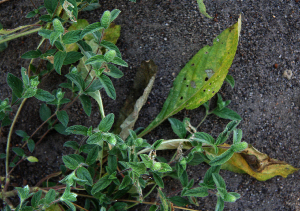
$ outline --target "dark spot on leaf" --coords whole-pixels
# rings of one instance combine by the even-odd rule
[[[215,93],[215,91],[212,91],[212,93]]]
[[[183,98],[184,97],[180,97],[181,101]]]
[[[186,85],[186,87],[189,87],[189,85]]]
[[[194,62],[193,64],[190,65],[193,66],[194,66]]]
[[[203,92],[207,91],[205,90],[204,88]]]
[[[186,78],[183,79],[186,80]]]
[[[208,77],[207,78],[206,76],[205,81],[208,81]]]
[[[208,84],[211,85],[211,84],[212,83]]]
[[[208,54],[208,52],[205,52],[205,54]]]

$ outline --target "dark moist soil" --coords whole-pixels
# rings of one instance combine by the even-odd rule
[[[239,126],[243,131],[244,140],[270,156],[286,162],[296,167],[300,167],[299,143],[300,91],[300,51],[300,27],[299,8],[300,4],[299,0],[223,1],[205,1],[208,12],[215,19],[208,19],[199,14],[196,1],[176,0],[157,0],[132,2],[111,0],[102,2],[102,8],[89,12],[80,13],[80,18],[86,18],[91,23],[98,21],[103,11],[119,8],[122,12],[115,22],[122,26],[120,39],[117,44],[130,67],[122,69],[124,77],[118,80],[113,80],[117,94],[116,101],[111,100],[103,93],[105,112],[117,115],[133,83],[133,79],[141,61],[151,59],[158,65],[159,71],[152,91],[146,104],[142,110],[136,127],[145,127],[154,119],[161,109],[176,76],[193,55],[205,45],[212,44],[213,38],[237,21],[239,14],[242,15],[242,30],[236,56],[229,71],[236,81],[236,85],[233,90],[228,84],[224,84],[220,92],[224,99],[233,101],[229,107],[241,115],[243,120]],[[242,197],[235,203],[225,203],[225,210],[300,210],[300,174],[297,172],[285,178],[275,177],[263,183],[247,175],[239,175],[222,169],[221,174],[225,180],[229,191],[237,191]],[[42,178],[58,170],[62,156],[71,153],[70,149],[62,147],[65,142],[71,140],[80,141],[81,136],[63,136],[51,131],[34,153],[40,162],[32,164],[25,162],[14,171],[12,185],[34,185]],[[21,67],[28,67],[29,61],[19,58],[24,53],[35,48],[40,38],[35,34],[10,41],[8,49],[0,53],[0,96],[2,100],[11,95],[11,91],[6,82],[6,77],[9,72],[19,77]],[[13,28],[21,25],[33,23],[34,20],[23,18],[33,8],[29,0],[11,0],[0,5],[0,21],[6,29]],[[14,129],[23,129],[30,135],[41,122],[37,113],[42,102],[32,99],[27,101]],[[76,102],[68,111],[71,116],[69,126],[77,124],[97,126],[101,118],[96,104],[94,103],[91,117],[86,117],[80,104]],[[211,115],[201,127],[201,131],[207,132],[216,138],[229,121]],[[155,140],[177,138],[171,129],[170,124],[166,121],[145,137],[151,143]],[[204,115],[202,107],[191,111],[182,111],[174,117],[181,119],[188,116],[194,125],[198,124]],[[54,73],[41,83],[42,88],[51,91],[66,78]],[[208,168],[204,163],[196,167],[188,167],[189,178],[199,182]],[[193,207],[199,210],[213,210],[216,203],[216,197],[212,195],[198,199],[199,207]],[[167,179],[164,192],[169,193],[180,188],[180,183]],[[0,152],[4,152],[9,128],[4,128],[1,135]],[[21,145],[21,139],[13,134],[12,147]],[[285,70],[291,70],[293,75],[290,80],[282,76]],[[148,210],[149,206],[142,205],[132,210]],[[0,175],[5,176],[4,163],[2,159]],[[42,1],[35,0],[35,5],[41,5]],[[33,138],[37,141],[42,132]],[[66,73],[67,68],[62,71]]]

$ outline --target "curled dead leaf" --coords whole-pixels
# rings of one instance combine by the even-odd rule
[[[54,64],[54,56],[47,56],[46,59],[52,64]]]
[[[265,181],[272,178],[276,176],[281,176],[285,178],[289,175],[299,170],[299,168],[295,168],[283,161],[271,158],[267,155],[260,152],[251,145],[249,144],[247,148],[243,151],[239,153],[234,153],[230,160],[229,160],[221,166],[221,168],[237,173],[243,174],[247,174],[255,178],[260,181]],[[190,149],[191,145],[188,139],[174,139],[172,140],[167,140],[162,143],[157,150],[177,149],[180,144],[183,144],[183,149]],[[232,146],[228,144],[223,144],[218,146],[219,150],[218,155],[222,154]],[[203,149],[205,150],[207,154],[215,154],[214,150],[211,146],[207,145],[203,145]],[[145,149],[138,152],[139,154],[146,153],[152,149]]]

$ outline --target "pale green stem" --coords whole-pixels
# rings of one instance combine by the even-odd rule
[[[197,125],[196,129],[198,129],[200,126],[205,120],[210,113],[206,112],[205,116],[204,117],[201,122]]]
[[[16,34],[9,36],[6,38],[0,41],[0,44],[11,40],[15,39],[19,37],[25,36],[39,31],[39,30],[43,28],[41,27],[37,28],[21,33],[17,34]]]
[[[99,107],[102,120],[104,117],[105,119],[104,107],[103,106],[102,99],[100,91],[99,92],[100,98],[99,102],[100,100],[100,104]]]
[[[8,137],[7,141],[6,154],[6,183],[10,182],[9,181],[9,177],[8,179],[9,173],[9,153],[11,137],[12,135],[14,126],[21,111],[23,106],[27,99],[25,97],[21,103],[19,107],[12,123],[10,128]]]
[[[0,35],[8,35],[20,30],[28,27],[32,27],[34,25],[24,25],[26,26],[21,26],[14,29],[9,29],[11,30],[7,29],[9,30],[2,29],[4,30],[0,30]]]

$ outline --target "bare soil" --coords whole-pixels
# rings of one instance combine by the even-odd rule
[[[159,69],[152,93],[142,111],[136,127],[146,127],[160,111],[176,76],[193,55],[204,46],[212,44],[213,38],[237,21],[239,14],[243,16],[240,40],[235,58],[229,72],[237,81],[234,89],[225,83],[220,91],[224,99],[232,101],[230,107],[242,116],[243,120],[239,126],[243,131],[244,140],[270,156],[286,162],[296,167],[300,167],[299,143],[300,115],[300,17],[300,2],[296,0],[268,0],[205,1],[208,13],[215,19],[206,19],[199,12],[196,1],[176,0],[138,0],[136,4],[125,0],[119,1],[111,0],[101,2],[102,8],[93,11],[80,13],[80,18],[85,18],[91,23],[98,21],[103,11],[119,8],[122,12],[115,22],[121,26],[121,36],[117,44],[130,67],[122,69],[125,77],[113,81],[117,92],[117,101],[110,100],[103,92],[106,113],[113,113],[117,115],[133,83],[133,78],[142,60],[153,59]],[[222,169],[221,174],[225,180],[229,190],[238,192],[243,196],[235,203],[225,203],[225,210],[300,210],[300,173],[296,172],[286,178],[276,177],[265,182],[260,182],[247,175],[239,175]],[[69,149],[62,147],[65,142],[71,140],[80,140],[80,136],[64,136],[52,131],[34,153],[40,162],[32,164],[25,162],[17,168],[13,175],[16,179],[11,184],[21,186],[26,184],[34,185],[43,177],[59,170],[62,156],[70,153]],[[21,67],[27,67],[30,61],[19,58],[24,53],[35,48],[39,40],[38,34],[34,34],[8,42],[10,47],[0,54],[0,96],[2,100],[11,95],[11,91],[6,82],[6,77],[9,72],[19,77]],[[35,22],[24,18],[27,13],[33,9],[30,0],[11,0],[0,5],[0,21],[7,29]],[[38,112],[41,102],[33,99],[27,101],[14,129],[23,129],[30,135],[41,122]],[[96,104],[94,102],[91,118],[85,115],[78,101],[67,112],[72,116],[68,126],[77,124],[97,126],[101,118]],[[200,129],[215,137],[221,132],[228,122],[215,116],[210,116]],[[176,138],[168,122],[165,122],[145,137],[151,142],[158,139]],[[191,118],[193,124],[197,125],[204,115],[202,107],[191,111],[182,111],[174,117],[181,120],[185,117]],[[54,72],[41,84],[44,89],[51,91],[60,83],[66,80]],[[201,180],[208,168],[204,163],[196,167],[188,167],[189,179]],[[200,210],[213,210],[216,203],[216,196],[210,196],[198,200],[200,206],[194,208]],[[5,151],[6,141],[9,128],[3,128],[0,143],[0,153]],[[169,193],[180,188],[180,184],[173,181],[166,181],[167,186],[163,191]],[[19,146],[22,140],[14,134],[11,146]],[[292,76],[290,80],[283,76],[285,70],[292,70]],[[0,163],[0,176],[5,174],[3,159]],[[142,205],[132,210],[148,210],[149,206]],[[38,6],[42,4],[41,0],[32,1]],[[41,132],[47,131],[45,127]],[[34,139],[38,139],[39,133]]]

